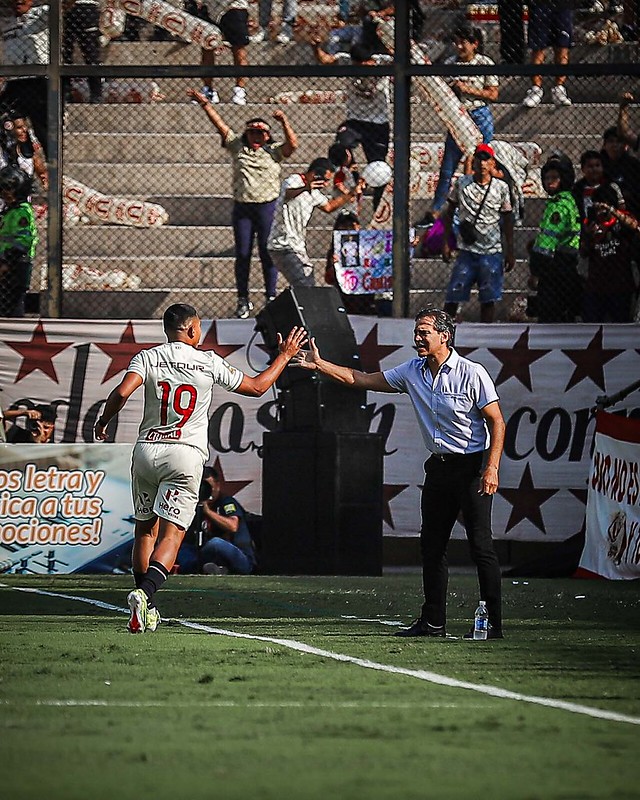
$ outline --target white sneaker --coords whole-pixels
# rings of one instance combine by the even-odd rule
[[[207,86],[203,86],[201,90],[201,94],[203,94],[209,103],[218,104],[220,100],[219,96],[216,90],[212,88]],[[198,101],[192,98],[191,103],[197,104]]]
[[[552,88],[551,93],[551,97],[554,104],[560,106],[569,106],[573,104],[567,93],[564,85],[557,85]]]
[[[534,85],[529,88],[523,100],[522,105],[528,108],[536,108],[542,101],[544,92],[542,87]]]
[[[250,42],[255,43],[260,43],[264,41],[267,35],[266,29],[260,27],[256,33],[249,37]]]
[[[246,92],[243,87],[235,86],[233,92],[232,99],[232,103],[239,105],[247,105]]]

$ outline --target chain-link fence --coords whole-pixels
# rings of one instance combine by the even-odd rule
[[[638,58],[639,2],[517,3],[406,2],[333,2],[246,0],[74,0],[46,6],[33,0],[1,0],[3,160],[35,174],[32,198],[38,237],[25,312],[83,318],[159,317],[169,302],[191,302],[207,317],[251,316],[289,283],[338,281],[345,291],[377,291],[363,300],[344,295],[352,311],[407,316],[426,303],[444,304],[463,319],[631,321],[637,298],[639,236],[630,215],[640,212],[640,163],[633,154],[640,128]],[[359,245],[349,254],[334,249],[333,226],[352,230],[358,223],[365,232],[347,239]],[[1,274],[6,297],[12,273],[22,282],[29,269],[24,259]],[[558,152],[568,157],[543,171],[561,182],[551,199],[542,168]],[[3,304],[2,315],[20,314],[19,291]],[[475,242],[463,242],[464,220],[475,228]],[[366,165],[382,161],[393,166],[391,181],[383,171]],[[614,198],[606,191],[594,192],[605,182],[615,181]],[[393,269],[394,301],[385,274]],[[394,230],[393,249],[382,232]],[[25,142],[23,117],[32,123]],[[362,195],[354,189],[367,177]]]

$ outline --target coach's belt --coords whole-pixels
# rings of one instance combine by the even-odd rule
[[[482,455],[482,451],[478,451],[470,453],[436,453],[432,454],[432,457],[439,461],[448,462],[456,461],[465,459],[473,456],[477,457]]]

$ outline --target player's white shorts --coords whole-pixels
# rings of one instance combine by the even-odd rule
[[[198,449],[189,445],[156,443],[135,443],[132,459],[132,490],[135,519],[142,521],[150,519],[156,515],[172,522],[186,530],[191,523],[195,514],[205,458]]]

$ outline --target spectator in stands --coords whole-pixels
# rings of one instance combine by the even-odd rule
[[[497,101],[499,92],[497,75],[477,75],[451,79],[449,84],[478,127],[483,137],[483,142],[488,144],[493,138],[494,130],[494,121],[489,103]],[[481,52],[482,37],[480,30],[464,23],[455,28],[453,39],[457,55],[446,60],[445,64],[463,64],[469,66],[489,66],[495,63]],[[451,185],[452,177],[463,153],[449,132],[445,141],[445,147],[434,197],[432,212],[437,218],[445,205]]]
[[[228,150],[232,158],[233,171],[234,202],[232,215],[235,249],[235,274],[238,297],[236,315],[240,319],[248,318],[253,307],[249,297],[249,285],[250,263],[254,240],[257,236],[259,257],[262,265],[267,302],[276,295],[277,270],[266,246],[280,189],[281,162],[293,154],[297,146],[297,137],[284,112],[278,109],[272,115],[283,127],[284,143],[274,143],[269,123],[258,117],[248,120],[242,135],[236,134],[226,123],[205,95],[190,88],[186,93],[201,106],[220,135],[223,147]]]
[[[47,167],[41,144],[36,138],[27,119],[21,110],[10,109],[7,113],[0,115],[0,168],[9,165],[17,166],[28,174],[31,179],[36,174],[44,190],[48,189],[48,176]],[[0,201],[0,212],[3,207]]]
[[[357,198],[361,194],[364,184],[362,180],[349,192],[329,200],[321,190],[329,185],[334,173],[334,165],[327,158],[319,158],[311,162],[305,174],[291,174],[282,184],[269,237],[268,247],[274,262],[291,286],[315,286],[314,268],[306,247],[306,229],[315,207],[327,213],[331,213]]]
[[[563,155],[552,155],[543,166],[541,171],[543,186],[549,196],[541,219],[539,232],[530,247],[530,288],[537,288],[538,321],[544,323],[574,322],[582,307],[582,284],[577,270],[580,240],[580,220],[576,202],[571,192],[574,182],[574,172],[570,159]]]
[[[283,0],[282,5],[282,24],[279,32],[276,37],[276,41],[281,44],[289,44],[293,39],[293,31],[298,9],[298,0]],[[258,30],[251,38],[251,42],[255,43],[259,43],[269,38],[269,28],[272,16],[272,12],[273,0],[259,0],[258,22],[259,26]]]
[[[457,208],[460,221],[457,234],[459,253],[454,265],[446,293],[445,311],[455,320],[459,303],[469,301],[472,286],[477,283],[481,308],[481,322],[488,323],[493,322],[495,317],[495,303],[502,298],[503,273],[511,271],[515,264],[513,230],[513,218],[509,187],[506,182],[493,176],[496,169],[494,150],[486,144],[479,144],[473,158],[472,174],[460,176],[452,188],[444,215],[444,234],[442,244],[443,260],[449,261],[451,253],[449,242],[454,214]],[[502,231],[505,237],[505,254],[503,258]]]
[[[573,185],[572,193],[576,201],[581,222],[584,228],[588,221],[589,210],[592,206],[594,192],[601,186],[609,182],[605,179],[601,153],[595,150],[588,150],[583,152],[580,158],[580,167],[584,176]],[[624,199],[619,187],[614,183],[609,183],[614,189],[619,197],[616,207],[620,209],[624,209]]]
[[[640,161],[630,153],[628,144],[620,137],[616,126],[610,126],[604,133],[601,154],[604,173],[608,181],[616,183],[621,189],[628,210],[636,217],[640,216]]]
[[[638,286],[634,277],[632,263],[640,243],[640,225],[634,217],[619,207],[619,193],[609,183],[598,187],[592,195],[592,204],[587,213],[588,221],[583,238],[582,248],[588,260],[588,270],[583,300],[582,322],[601,322],[624,323],[632,322],[636,303]]]
[[[31,191],[31,178],[17,166],[7,166],[0,170],[0,200],[4,203],[5,209],[0,217],[0,317],[24,317],[26,296],[31,280],[32,264],[38,237],[33,209],[28,199]]]
[[[49,5],[33,6],[33,0],[13,0],[14,13],[2,32],[4,65],[46,65],[49,60]],[[19,105],[30,118],[36,136],[46,154],[47,142],[47,77],[13,77],[5,82],[0,98],[0,113]]]
[[[510,64],[523,64],[525,59],[525,33],[523,15],[524,4],[523,0],[498,0],[498,9],[500,33],[500,55],[503,62]]]
[[[98,0],[63,0],[63,23],[62,56],[64,64],[73,64],[74,46],[76,41],[86,65],[100,65],[100,9]],[[102,79],[96,75],[88,78],[88,82],[90,97],[90,103],[100,103],[102,94]],[[69,94],[71,89],[66,89]]]
[[[339,257],[335,252],[334,243],[334,237],[332,236],[331,244],[327,252],[325,271],[325,283],[337,286],[342,302],[348,314],[376,315],[377,311],[376,306],[375,294],[348,295],[344,294],[337,280],[335,265]],[[358,216],[352,211],[343,209],[338,213],[333,227],[333,231],[359,231],[361,227]],[[357,262],[357,242],[353,242],[355,254]]]
[[[27,424],[24,428],[15,424],[9,431],[7,435],[7,442],[14,444],[53,443],[54,438],[56,417],[56,408],[52,405],[43,404],[35,406],[36,415],[28,414]]]
[[[328,157],[334,166],[335,170],[333,181],[333,197],[337,197],[343,194],[349,194],[357,184],[360,178],[359,170],[352,150],[339,142],[334,142],[329,148],[328,153]],[[360,205],[361,195],[355,200],[350,202],[347,206],[342,209],[342,213],[349,211],[353,212],[356,216],[360,214]]]
[[[347,118],[338,128],[336,136],[337,141],[351,149],[361,144],[367,162],[386,160],[389,147],[390,127],[390,77],[366,76],[351,78],[347,89],[346,112]],[[387,54],[374,54],[371,48],[361,43],[353,45],[349,55],[342,53],[332,55],[325,52],[317,40],[313,42],[314,55],[320,64],[346,63],[350,60],[352,64],[369,65],[392,63],[393,57]],[[374,189],[373,200],[376,207],[384,191],[384,186]]]
[[[538,65],[544,63],[546,49],[553,46],[554,62],[559,65],[568,64],[570,52],[573,42],[573,13],[571,0],[529,0],[528,5],[529,20],[528,25],[528,44],[531,51],[531,64]],[[536,108],[541,102],[544,95],[541,75],[535,75],[532,79],[532,85],[527,92],[522,105],[527,108]],[[552,102],[558,106],[568,106],[572,104],[565,87],[566,76],[560,75],[555,78],[555,84],[551,91]]]
[[[248,23],[249,15],[249,7],[248,0],[221,0],[216,5],[216,16],[211,17],[205,0],[185,0],[185,11],[219,27],[225,39],[231,46],[233,62],[236,67],[248,66],[247,47],[249,43]],[[232,96],[232,103],[239,105],[246,105],[246,77],[238,76],[235,80],[235,85]],[[213,87],[213,77],[206,77],[201,93],[206,97],[209,102],[216,104],[220,102],[219,94]],[[202,49],[201,54],[201,65],[215,67],[215,51]]]

